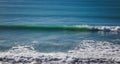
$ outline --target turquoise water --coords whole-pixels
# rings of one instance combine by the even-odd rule
[[[65,54],[72,50],[73,50],[77,51],[75,54],[81,55],[77,52],[79,52],[83,53],[84,52],[86,58],[90,57],[93,58],[91,54],[97,55],[93,57],[97,57],[99,56],[99,58],[103,57],[108,58],[107,56],[111,54],[112,56],[109,58],[114,58],[120,57],[120,49],[119,51],[120,43],[120,1],[118,0],[68,0],[0,0],[0,57],[5,56],[1,54],[4,53],[8,56],[11,54],[17,56],[17,52],[23,54],[24,57],[29,56],[30,52],[32,55],[34,51],[40,54],[41,53],[47,54],[50,53],[54,54],[55,53],[65,53]],[[83,45],[83,47],[85,51],[78,50],[81,49],[83,43],[85,43],[85,49]],[[92,25],[92,29],[95,28],[100,29],[94,31],[90,29]],[[102,51],[97,50],[102,48]],[[88,49],[86,50],[87,47],[91,47]],[[114,50],[118,50],[117,52],[115,51],[114,53]],[[8,52],[12,52],[9,55]],[[109,50],[106,51],[107,47]],[[91,45],[90,43],[95,43]],[[22,50],[23,51],[18,51],[18,50]],[[100,53],[98,56],[97,53]],[[24,51],[24,50],[28,52],[24,52]],[[65,57],[63,56],[61,55],[61,57]],[[94,51],[90,50],[93,49]],[[85,53],[88,52],[89,54]],[[110,30],[105,30],[108,29]],[[106,44],[107,41],[107,46]],[[93,46],[96,45],[95,47]],[[119,48],[114,48],[117,47]],[[10,51],[12,50],[13,52]],[[80,49],[76,49],[76,48]]]

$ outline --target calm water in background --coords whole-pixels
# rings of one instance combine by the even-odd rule
[[[82,25],[101,26],[120,26],[120,1],[118,0],[0,0],[0,25],[26,25],[49,26],[67,26]],[[6,30],[8,29],[0,29],[0,51],[3,52],[3,51],[7,51],[13,47],[16,47],[21,45],[33,47],[35,51],[42,52],[66,52],[73,49],[78,46],[81,42],[82,41],[88,40],[101,41],[101,42],[105,41],[111,43],[118,44],[119,46],[120,40],[120,35],[119,33],[109,32],[82,32],[62,31],[51,31],[47,30],[43,31],[39,30],[21,30],[17,29],[17,30],[12,29]]]
[[[24,24],[41,25],[74,25],[79,25],[83,24],[92,25],[120,25],[120,3],[119,5],[120,1],[118,0],[97,0],[99,1],[93,0],[89,1],[89,0],[56,0],[50,0],[52,1],[46,0],[14,0],[8,1],[10,0],[0,0],[0,18],[1,22],[0,24]]]

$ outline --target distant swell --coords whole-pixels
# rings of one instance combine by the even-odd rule
[[[99,31],[112,32],[110,31],[115,32],[120,32],[120,26],[90,26],[86,25],[74,26],[42,26],[28,25],[0,25],[0,29],[6,29],[15,30],[13,29],[17,30],[24,29],[37,30],[45,30],[49,31],[50,30],[55,31],[53,30],[58,31],[56,30],[61,31],[65,30],[72,31]]]

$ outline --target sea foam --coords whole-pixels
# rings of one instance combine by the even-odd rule
[[[76,25],[76,27],[85,27],[91,29],[93,31],[99,31],[112,32],[120,32],[120,26],[96,26],[84,25]]]
[[[50,63],[54,64],[58,63],[59,64],[81,64],[79,63],[84,64],[92,64],[96,63],[97,64],[101,63],[108,64],[108,63],[111,64],[119,64],[120,62],[120,45],[110,43],[110,42],[97,41],[91,40],[85,40],[81,41],[79,45],[74,48],[76,49],[70,50],[66,53],[64,52],[58,52],[44,53],[35,51],[33,47],[31,46],[16,46],[5,52],[0,52],[0,60],[2,64],[6,64],[4,63],[11,64],[37,64],[35,63],[40,64],[50,64]]]

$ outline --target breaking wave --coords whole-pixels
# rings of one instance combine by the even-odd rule
[[[59,31],[64,30],[77,31],[99,31],[112,32],[110,31],[115,32],[120,32],[120,26],[91,26],[85,25],[71,26],[40,26],[26,25],[0,25],[0,29],[17,29],[15,30],[24,29],[37,30],[48,30],[46,31],[52,30],[56,30],[54,31],[61,30]]]
[[[66,53],[62,52],[58,52],[44,53],[35,51],[33,47],[31,46],[18,46],[14,47],[11,49],[5,52],[0,52],[0,62],[4,64],[4,63],[17,64],[21,63],[26,64],[51,64],[49,63],[56,64],[81,64],[79,63],[86,64],[94,64],[94,63],[98,64],[102,63],[107,64],[119,64],[120,62],[120,45],[110,43],[110,42],[101,41],[89,40],[85,40],[81,41],[79,45],[74,48],[76,49],[70,50]]]

